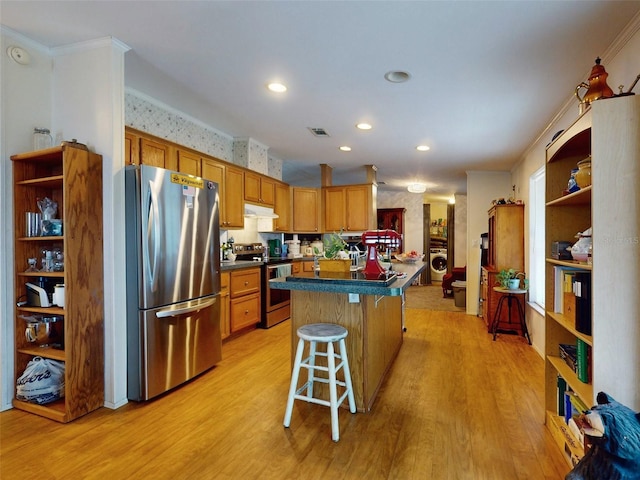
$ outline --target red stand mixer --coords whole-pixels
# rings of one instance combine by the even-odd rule
[[[402,239],[401,235],[395,231],[390,229],[384,230],[375,230],[365,231],[362,235],[362,244],[367,246],[367,254],[365,267],[362,272],[367,279],[378,279],[381,274],[385,273],[385,269],[380,264],[378,260],[378,247],[384,245],[388,250],[399,247]]]

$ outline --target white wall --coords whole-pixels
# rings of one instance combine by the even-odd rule
[[[14,302],[12,272],[13,243],[10,154],[31,150],[32,132],[35,126],[50,127],[53,134],[65,140],[75,138],[103,156],[103,187],[104,209],[102,221],[104,225],[105,333],[105,365],[106,405],[114,407],[126,402],[126,329],[115,324],[125,320],[123,282],[115,280],[119,272],[124,272],[124,228],[123,180],[121,176],[124,154],[123,139],[124,135],[123,78],[125,46],[110,38],[67,47],[49,50],[4,28],[2,32],[2,196],[2,224],[8,226],[1,238],[0,259],[3,274],[0,286],[2,301],[0,356],[2,363],[0,384],[3,409],[9,408],[14,389],[13,306]],[[28,66],[21,66],[7,59],[4,53],[8,44],[18,44],[28,49],[32,60]],[[21,289],[17,286],[15,296],[20,295]]]
[[[423,252],[423,199],[422,195],[408,192],[386,191],[377,191],[377,208],[406,208],[404,223],[404,250],[409,251],[414,250],[418,252]]]
[[[0,110],[1,114],[0,121],[0,223],[3,227],[0,239],[0,319],[0,410],[10,408],[13,396],[14,364],[14,307],[17,296],[22,294],[23,286],[14,290],[13,267],[14,237],[13,233],[12,164],[9,157],[15,153],[32,150],[32,136],[34,127],[52,127],[52,61],[46,49],[34,42],[5,27],[0,27]],[[31,59],[29,65],[21,65],[11,60],[5,53],[9,46],[19,46],[27,51]]]
[[[467,171],[467,195],[468,199],[467,210],[467,275],[466,308],[467,314],[478,315],[480,276],[480,242],[481,234],[488,232],[488,211],[491,207],[493,199],[502,198],[508,198],[511,193],[511,173],[505,172]]]
[[[455,210],[454,233],[454,260],[453,267],[463,267],[467,265],[468,252],[467,251],[467,218],[468,214],[467,209],[467,195],[455,195]]]
[[[103,157],[103,235],[105,368],[105,405],[114,408],[127,403],[126,378],[126,295],[123,278],[125,269],[124,208],[124,54],[129,48],[110,37],[54,50],[54,117],[56,121],[56,133],[60,133],[64,139],[76,138]]]

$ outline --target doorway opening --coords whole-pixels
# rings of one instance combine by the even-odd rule
[[[425,269],[421,275],[421,284],[431,284],[435,281],[441,282],[444,274],[451,273],[453,266],[455,241],[454,236],[455,206],[448,203],[431,202],[423,205],[423,250],[425,254],[425,261],[430,263],[429,268]]]

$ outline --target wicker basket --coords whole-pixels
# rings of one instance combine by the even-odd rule
[[[351,263],[351,259],[319,259],[318,263],[320,271],[331,272],[350,272]]]

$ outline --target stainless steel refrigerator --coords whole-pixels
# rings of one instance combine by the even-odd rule
[[[137,401],[150,399],[177,386],[207,370],[221,360],[220,303],[220,277],[218,184],[201,178],[150,166],[141,165],[125,167],[127,295],[127,338],[128,398]]]

